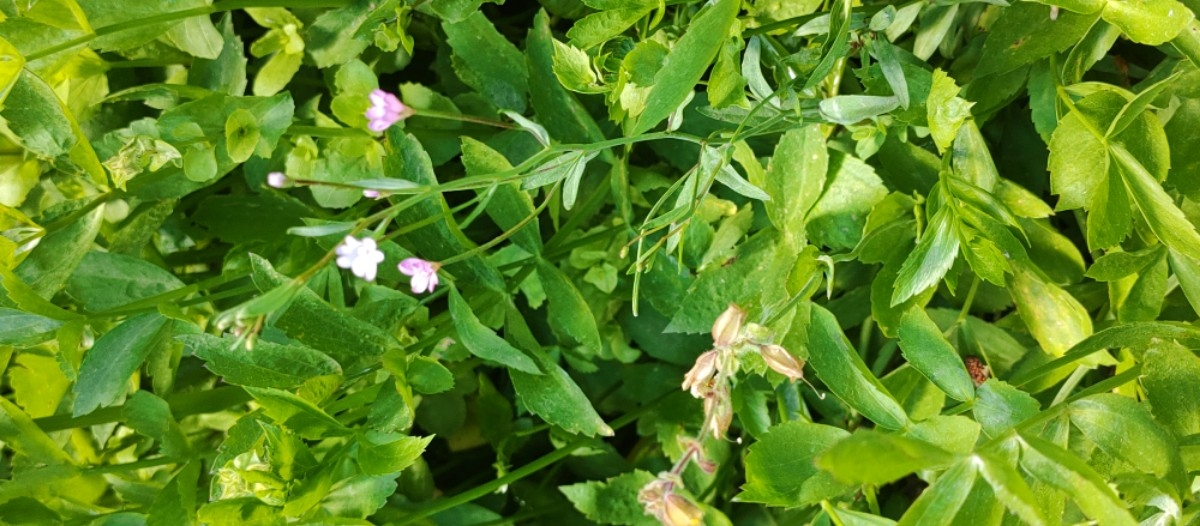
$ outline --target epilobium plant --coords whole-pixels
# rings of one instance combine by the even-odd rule
[[[584,0],[580,1],[328,0],[24,0],[0,3],[0,473],[0,521],[27,524],[272,525],[294,524],[475,525],[481,524],[754,525],[1020,524],[1185,525],[1200,523],[1200,357],[1200,148],[1200,26],[1196,1]]]

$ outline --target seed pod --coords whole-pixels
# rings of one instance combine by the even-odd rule
[[[714,323],[712,330],[712,334],[714,343],[717,347],[729,347],[736,339],[741,330],[742,325],[747,315],[747,313],[735,304],[730,304],[728,308],[720,315]]]

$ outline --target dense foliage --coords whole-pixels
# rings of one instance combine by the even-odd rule
[[[404,524],[832,524],[1198,524],[1200,513],[1193,477],[1200,463],[1200,296],[1200,29],[1197,0],[929,0],[539,0],[0,0],[0,475],[0,523],[149,525]]]

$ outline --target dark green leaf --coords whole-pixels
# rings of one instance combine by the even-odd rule
[[[130,377],[152,352],[159,351],[168,342],[171,332],[171,323],[159,313],[147,313],[130,318],[96,340],[94,346],[85,354],[74,390],[76,395],[72,412],[74,416],[87,414],[102,406],[110,406],[127,392]]]
[[[325,354],[307,347],[296,345],[282,345],[261,340],[255,342],[253,349],[245,349],[243,343],[232,337],[220,338],[206,334],[193,334],[180,337],[192,354],[206,361],[208,369],[224,378],[227,383],[252,387],[291,388],[302,385],[306,380],[319,376],[341,374],[341,369],[337,362]]]
[[[534,375],[543,374],[531,358],[498,336],[493,331],[482,324],[472,311],[470,307],[456,289],[450,291],[450,310],[462,344],[473,354],[486,360],[500,364],[513,369]]]
[[[611,436],[613,431],[596,412],[587,397],[571,377],[558,365],[543,359],[539,359],[545,374],[535,375],[524,373],[514,369],[509,369],[509,374],[518,398],[526,409],[550,423],[574,434]]]
[[[808,332],[809,363],[829,389],[840,399],[882,427],[890,429],[903,429],[909,427],[910,423],[907,415],[888,391],[870,371],[855,350],[851,347],[832,313],[820,306],[813,305]]]
[[[800,507],[814,504],[824,499],[847,493],[851,488],[835,481],[829,473],[817,469],[814,459],[839,441],[851,436],[844,430],[831,426],[798,421],[793,421],[774,426],[751,446],[745,460],[746,482],[737,498],[744,502],[758,502],[773,506],[790,507]]]
[[[975,398],[975,391],[973,383],[958,353],[923,309],[913,308],[904,314],[899,329],[900,346],[910,364],[951,397],[960,401],[967,401]]]

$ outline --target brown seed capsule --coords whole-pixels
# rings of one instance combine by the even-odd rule
[[[685,390],[690,390],[694,397],[699,398],[703,396],[702,386],[712,378],[717,373],[717,351],[711,350],[700,355],[696,360],[692,369],[686,374],[681,388]]]
[[[783,347],[775,344],[770,344],[759,346],[760,354],[765,362],[770,368],[792,380],[797,380],[803,378],[803,365]]]
[[[988,380],[991,376],[990,368],[978,357],[974,356],[968,356],[964,358],[964,364],[976,387],[980,386]]]
[[[739,334],[747,313],[735,304],[730,304],[728,308],[717,318],[712,328],[712,333],[714,344],[718,347],[727,347],[732,344]]]

